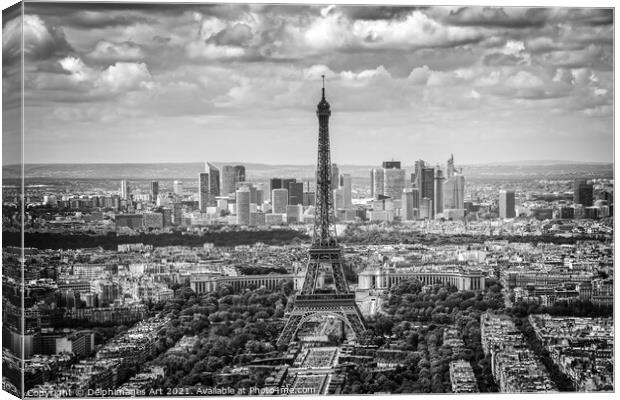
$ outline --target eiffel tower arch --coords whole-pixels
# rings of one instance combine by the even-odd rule
[[[344,274],[344,259],[342,248],[337,244],[335,231],[331,184],[331,167],[328,123],[331,112],[329,103],[325,100],[325,89],[323,84],[322,98],[317,107],[317,114],[319,122],[318,158],[316,175],[317,185],[315,218],[313,233],[313,243],[308,254],[307,268],[303,285],[299,294],[294,298],[292,307],[285,325],[277,341],[278,345],[287,344],[294,340],[301,327],[310,319],[316,316],[333,316],[343,321],[355,338],[360,338],[365,329],[363,317],[357,306],[354,293],[350,292]],[[334,287],[330,292],[317,287],[317,283],[322,267],[330,270],[333,277]]]

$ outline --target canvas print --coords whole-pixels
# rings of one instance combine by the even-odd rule
[[[2,33],[2,390],[18,397],[162,397],[558,392],[614,392],[614,233],[613,118],[614,12],[613,8],[383,5],[78,2],[24,1],[3,10]]]

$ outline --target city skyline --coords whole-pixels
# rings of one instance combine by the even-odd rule
[[[320,75],[324,74],[336,117],[332,121],[333,161],[343,165],[365,165],[381,159],[415,160],[416,156],[444,162],[446,156],[460,149],[460,164],[526,160],[613,161],[612,82],[613,19],[612,10],[577,8],[447,8],[315,6],[92,4],[27,3],[25,12],[26,66],[26,96],[25,163],[80,163],[175,162],[218,158],[275,164],[313,165],[313,100],[320,90]],[[3,25],[6,70],[15,72],[15,23],[8,17]],[[11,117],[17,110],[14,95],[5,96],[5,132],[11,132]],[[18,163],[6,137],[2,165]]]

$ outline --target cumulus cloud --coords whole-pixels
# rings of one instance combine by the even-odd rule
[[[24,55],[28,60],[35,61],[49,58],[55,55],[65,54],[73,50],[66,40],[62,29],[54,28],[48,28],[43,20],[37,15],[31,15],[25,14],[23,20],[23,24],[20,16],[7,22],[3,28],[3,63],[7,63],[19,58],[21,54],[22,38],[22,27],[23,25]]]
[[[102,61],[133,61],[145,58],[145,54],[140,46],[130,41],[127,41],[119,43],[114,43],[104,40],[102,40],[96,43],[94,49],[86,56],[92,59]]]

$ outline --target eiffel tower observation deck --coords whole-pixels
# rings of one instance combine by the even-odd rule
[[[329,129],[330,105],[325,98],[324,75],[323,77],[322,98],[318,104],[316,113],[319,121],[318,154],[316,177],[316,201],[315,218],[313,232],[313,242],[308,255],[307,270],[301,291],[295,298],[292,310],[289,314],[286,324],[278,339],[278,345],[287,344],[294,340],[303,324],[318,317],[333,317],[342,321],[355,338],[359,338],[365,329],[363,318],[355,302],[355,295],[349,289],[343,271],[344,259],[342,249],[337,242],[334,221],[334,210],[332,192]],[[334,285],[333,290],[326,290],[317,287],[317,280],[322,270],[332,274]]]

